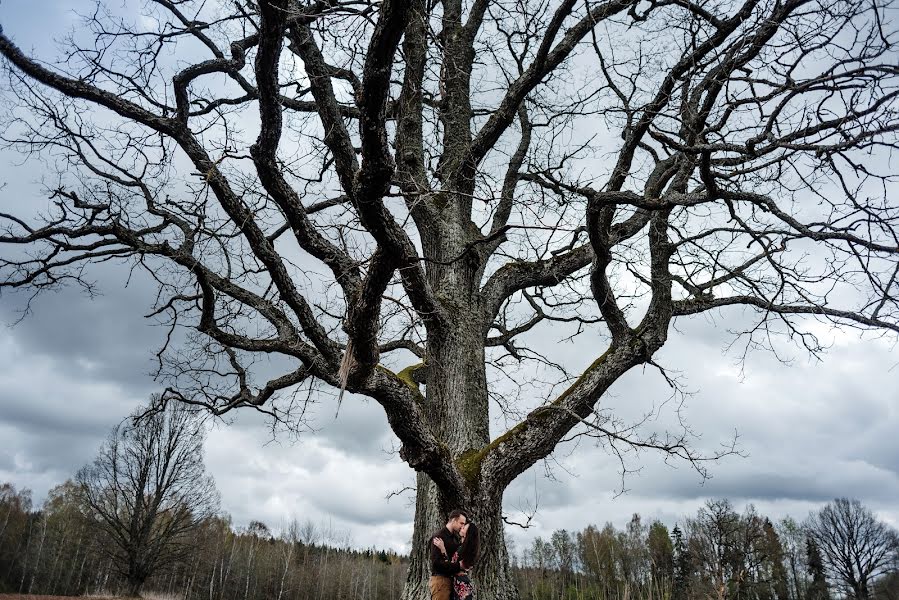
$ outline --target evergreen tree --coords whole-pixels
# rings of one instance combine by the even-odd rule
[[[806,600],[829,600],[830,596],[825,574],[823,561],[817,544],[813,539],[809,537],[806,544],[808,570],[812,580],[807,592]]]
[[[672,600],[687,600],[689,597],[689,586],[690,576],[692,572],[692,562],[691,555],[679,526],[675,525],[672,532],[674,557],[674,581],[672,589]]]
[[[770,521],[766,517],[764,528],[766,552],[766,560],[770,568],[770,574],[774,597],[778,600],[789,600],[788,583],[787,573],[784,562],[784,550],[779,536]]]

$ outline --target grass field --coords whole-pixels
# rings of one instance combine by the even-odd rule
[[[0,600],[71,600],[72,596],[60,596],[38,595],[8,594],[0,594]],[[83,596],[80,598],[89,598],[93,600],[128,600],[122,597],[100,596]]]
[[[0,593],[0,600],[70,600],[73,598],[82,598],[86,600],[181,600],[180,596],[174,596],[163,593],[148,590],[143,592],[141,598],[132,598],[117,596],[97,595],[75,596],[39,595],[15,594],[6,594]]]
[[[7,594],[0,594],[0,600],[70,600],[73,596],[59,596],[37,595]],[[91,598],[95,600],[125,600],[127,599],[117,597],[97,596],[86,596],[85,598]]]
[[[66,596],[33,595],[13,594],[0,594],[0,600],[63,600],[61,599],[69,600],[74,597]],[[97,600],[119,600],[121,599],[110,597],[101,597],[93,596]]]

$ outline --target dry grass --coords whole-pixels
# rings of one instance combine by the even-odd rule
[[[142,593],[142,598],[145,600],[182,600],[182,597],[179,595],[173,595],[160,592],[146,591]]]
[[[7,594],[0,594],[0,600],[71,600],[73,596],[61,596],[39,595]],[[128,600],[120,597],[103,596],[88,596],[95,600]]]
[[[144,592],[141,599],[129,599],[124,597],[103,595],[92,595],[82,596],[79,598],[87,598],[93,600],[181,600],[179,596],[174,596],[166,594],[149,591]],[[72,600],[73,596],[28,595],[16,594],[0,594],[0,600]]]

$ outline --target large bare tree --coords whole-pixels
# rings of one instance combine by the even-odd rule
[[[899,535],[892,527],[878,520],[870,510],[862,505],[857,499],[837,498],[826,505],[819,511],[811,513],[805,525],[809,536],[820,550],[825,567],[832,580],[843,588],[847,597],[857,600],[867,600],[874,596],[876,580],[899,568]]]
[[[194,408],[181,404],[169,403],[165,406],[156,406],[148,413],[141,408],[130,420],[113,428],[94,460],[78,471],[75,481],[86,512],[87,522],[97,536],[98,550],[109,559],[126,584],[129,597],[138,597],[145,581],[162,569],[190,557],[206,520],[216,515],[219,507],[219,498],[213,479],[206,474],[203,459],[204,424]]]
[[[0,38],[14,104],[3,137],[16,148],[45,157],[60,173],[48,184],[52,204],[42,220],[23,214],[2,214],[2,286],[40,290],[71,282],[93,289],[85,264],[120,260],[151,274],[160,285],[154,317],[172,325],[172,342],[160,352],[160,375],[171,381],[167,397],[202,404],[218,414],[249,406],[296,424],[308,394],[343,388],[378,401],[401,445],[399,455],[418,473],[415,528],[406,599],[425,597],[427,536],[450,507],[467,507],[482,527],[484,553],[476,576],[483,599],[514,598],[503,535],[502,498],[507,485],[570,436],[589,432],[615,451],[646,447],[697,461],[685,431],[653,432],[600,409],[605,391],[636,365],[654,366],[675,320],[711,311],[742,317],[737,332],[748,348],[771,345],[771,336],[789,336],[811,352],[821,351],[815,321],[897,334],[898,217],[889,158],[898,140],[895,6],[888,0],[358,0],[226,2],[151,0],[124,16],[102,6],[89,11],[82,28],[63,41],[64,55],[55,65],[23,52],[6,31]],[[577,334],[596,350],[581,372],[570,373],[545,350],[550,340]],[[500,412],[509,429],[491,440],[491,415]]]

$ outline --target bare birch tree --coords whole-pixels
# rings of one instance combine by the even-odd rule
[[[771,345],[772,336],[785,335],[813,353],[822,350],[813,325],[820,322],[896,335],[899,211],[889,192],[894,181],[887,157],[896,147],[898,83],[895,7],[889,0],[410,0],[248,1],[148,0],[140,21],[101,5],[65,43],[66,53],[56,65],[22,52],[10,30],[0,37],[13,102],[3,136],[15,148],[45,157],[58,171],[44,216],[2,213],[0,286],[39,291],[70,283],[94,290],[86,264],[117,260],[150,274],[160,285],[155,318],[196,334],[160,349],[160,376],[170,382],[166,397],[201,404],[218,415],[248,406],[296,427],[309,394],[343,389],[376,399],[401,444],[400,455],[418,474],[414,541],[405,599],[425,598],[427,535],[452,507],[466,507],[481,526],[485,551],[476,576],[484,600],[515,598],[503,536],[502,497],[507,485],[572,435],[589,432],[615,452],[650,448],[699,464],[686,431],[658,432],[618,419],[601,407],[606,391],[634,366],[654,366],[676,320],[704,313],[755,317],[737,332],[748,348]],[[578,334],[595,350],[583,371],[571,373],[543,352],[550,339]],[[491,440],[490,423],[503,410],[509,429]],[[522,397],[513,403],[498,378],[513,382]]]

